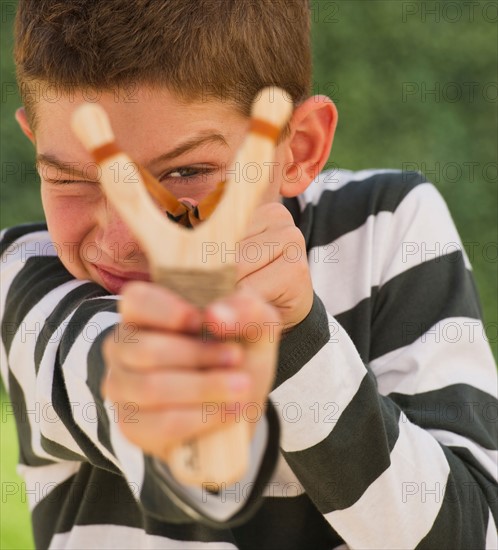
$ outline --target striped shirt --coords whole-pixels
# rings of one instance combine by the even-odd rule
[[[20,444],[19,472],[25,479],[37,548],[104,548],[285,550],[348,548],[498,548],[498,489],[497,372],[484,328],[470,264],[443,198],[421,174],[381,170],[354,172],[342,170],[322,173],[299,198],[283,200],[305,237],[315,296],[312,310],[305,320],[284,335],[280,345],[278,369],[265,420],[258,425],[261,449],[254,449],[250,482],[237,484],[216,494],[184,490],[159,463],[126,440],[118,431],[113,405],[103,401],[99,391],[103,368],[101,341],[119,320],[115,297],[93,282],[76,280],[62,267],[44,224],[17,226],[2,233],[1,313],[2,317],[1,374],[12,403]],[[128,421],[133,421],[134,408],[130,406]],[[296,255],[288,248],[288,262]]]

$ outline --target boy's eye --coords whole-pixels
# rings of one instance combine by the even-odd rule
[[[205,167],[198,166],[200,167],[189,166],[184,167],[180,167],[169,171],[162,175],[160,179],[162,180],[170,178],[172,179],[181,178],[192,178],[196,176],[206,176],[215,170],[211,168]]]

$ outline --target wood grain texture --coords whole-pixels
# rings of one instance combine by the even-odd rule
[[[263,89],[254,104],[249,132],[228,174],[233,174],[217,191],[218,205],[210,204],[206,212],[210,217],[191,230],[171,222],[159,209],[164,193],[158,193],[158,182],[144,181],[154,177],[114,146],[115,139],[107,114],[97,104],[84,104],[75,111],[72,121],[72,129],[87,149],[96,153],[101,173],[101,183],[107,196],[137,239],[150,264],[153,280],[162,284],[201,307],[232,292],[236,284],[235,254],[206,253],[206,247],[214,244],[227,250],[233,250],[237,242],[242,239],[255,209],[269,183],[270,171],[264,168],[272,162],[279,133],[286,123],[292,110],[292,102],[285,92],[276,88]],[[231,484],[241,479],[248,468],[250,427],[245,420],[241,420],[199,439],[186,442],[171,452],[168,465],[176,478],[184,484],[201,486],[205,483]],[[244,167],[258,165],[260,177],[249,182],[243,179]],[[269,369],[276,360],[275,353],[268,353]],[[155,189],[153,198],[147,189]]]

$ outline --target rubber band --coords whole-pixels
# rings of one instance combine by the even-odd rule
[[[114,141],[105,144],[92,150],[91,153],[94,159],[98,164],[110,157],[121,153],[122,151],[118,147]]]
[[[280,135],[280,129],[276,126],[264,120],[257,118],[251,118],[251,124],[249,130],[250,132],[255,133],[268,138],[275,143],[277,142]]]
[[[159,204],[168,214],[169,219],[186,227],[192,228],[208,217],[215,208],[222,195],[224,182],[220,182],[212,193],[197,205],[195,207],[187,201],[179,201],[156,180],[146,169],[141,166],[137,165],[141,176],[148,191],[158,202]],[[110,157],[123,153],[117,145],[115,141],[112,141],[94,149],[91,153],[96,163],[100,164]],[[279,130],[272,125],[258,119],[253,119],[254,127],[253,131],[274,139],[275,133]]]

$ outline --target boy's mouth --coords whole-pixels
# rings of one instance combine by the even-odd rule
[[[146,281],[150,281],[151,279],[149,273],[135,272],[121,272],[110,267],[94,264],[92,264],[104,286],[107,290],[113,294],[119,294],[124,284],[127,282],[135,280]]]

